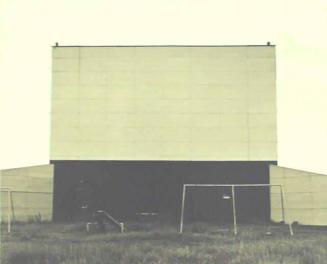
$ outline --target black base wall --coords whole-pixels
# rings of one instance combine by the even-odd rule
[[[178,221],[180,214],[183,183],[241,184],[250,183],[269,183],[269,164],[276,164],[276,161],[51,161],[54,166],[54,210],[53,215],[55,221],[67,221],[84,219],[88,217],[96,210],[106,210],[119,219],[123,220],[135,218],[138,212],[156,212],[162,217],[166,216],[174,220]],[[231,199],[222,199],[222,195],[231,195],[231,188],[219,187],[212,188],[189,189],[186,198],[186,220],[195,220],[232,221]],[[249,187],[236,189],[236,206],[239,221],[255,220],[270,220],[269,188],[261,188]]]

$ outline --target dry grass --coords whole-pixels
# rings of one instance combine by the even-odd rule
[[[292,264],[327,264],[327,234],[325,229],[319,232],[312,230],[298,232],[292,237],[288,236],[287,229],[273,230],[270,236],[265,235],[266,228],[254,226],[241,226],[239,235],[235,237],[229,232],[223,231],[216,226],[207,224],[190,225],[186,227],[186,232],[182,235],[177,232],[177,227],[172,225],[154,224],[145,223],[141,224],[131,223],[127,224],[128,230],[123,235],[113,231],[105,234],[86,233],[84,224],[48,224],[21,224],[15,226],[11,235],[2,232],[1,239],[1,263],[29,264],[33,263],[44,264],[71,263],[78,264],[117,263],[136,264],[145,263],[162,264],[166,263],[187,264],[197,263],[238,264],[279,264],[283,263]]]

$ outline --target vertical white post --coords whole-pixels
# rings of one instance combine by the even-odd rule
[[[15,222],[15,215],[14,208],[13,197],[13,193],[10,189],[10,196],[11,210],[11,214],[12,212],[11,217],[11,222]]]
[[[283,221],[286,221],[285,206],[286,208],[286,201],[283,187],[284,186],[280,185],[281,189],[282,202],[283,208],[283,213],[285,220]],[[288,225],[290,234],[291,236],[295,233],[293,233],[292,223],[289,221]]]
[[[180,228],[180,233],[184,232],[183,231],[183,228],[184,214],[185,197],[186,188],[186,187],[187,186],[183,185],[182,203],[181,213]]]
[[[233,219],[234,231],[234,235],[237,235],[237,224],[236,213],[235,198],[235,186],[233,185],[231,186],[232,190],[232,197],[233,213]]]
[[[283,223],[286,223],[285,214],[284,201],[284,197],[282,185],[278,186],[280,187],[280,193],[282,212],[282,219]]]
[[[120,223],[121,233],[124,233],[124,223],[122,222]]]
[[[8,225],[7,229],[8,227],[8,233],[12,232],[11,231],[11,218],[10,214],[12,213],[10,213],[11,207],[11,192],[8,188],[7,192],[8,206],[7,217]]]

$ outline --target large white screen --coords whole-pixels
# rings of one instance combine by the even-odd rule
[[[223,46],[199,47],[53,47],[52,123],[51,132],[51,160],[222,160],[276,160],[276,144],[275,48],[271,46]]]

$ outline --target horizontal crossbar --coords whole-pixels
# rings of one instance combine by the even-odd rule
[[[282,184],[184,184],[185,187],[195,187],[199,186],[208,187],[215,187],[213,186],[222,187],[233,187],[231,186],[238,187],[251,187],[270,186],[282,186]]]

